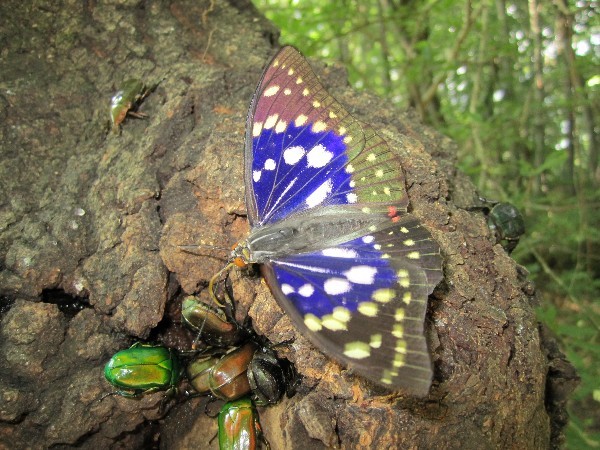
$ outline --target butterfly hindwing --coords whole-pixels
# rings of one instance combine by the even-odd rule
[[[431,365],[424,332],[424,319],[427,307],[427,295],[441,279],[441,271],[437,262],[439,258],[439,247],[415,217],[407,215],[397,222],[390,222],[388,227],[342,244],[315,252],[295,255],[275,260],[264,266],[263,272],[276,297],[300,329],[304,329],[308,338],[332,357],[346,363],[360,374],[376,382],[390,387],[407,389],[416,394],[424,395],[429,387],[431,376]]]

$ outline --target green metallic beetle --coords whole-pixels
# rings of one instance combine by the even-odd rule
[[[144,118],[148,115],[136,111],[139,106],[142,102],[150,93],[154,91],[160,82],[148,87],[141,80],[135,79],[128,79],[123,84],[121,88],[114,95],[111,100],[110,115],[113,131],[117,134],[120,130],[120,126],[128,114],[137,118]]]
[[[104,373],[108,382],[118,389],[114,394],[126,397],[138,397],[144,394],[162,390],[166,390],[168,395],[176,392],[181,373],[181,367],[177,356],[174,350],[164,347],[145,344],[139,342],[134,344],[128,349],[117,352],[105,366]]]
[[[249,393],[251,389],[247,374],[247,370],[257,348],[256,344],[250,342],[219,357],[208,355],[203,355],[191,362],[187,368],[188,379],[198,394],[210,394],[217,398],[228,401],[237,399]]]
[[[525,224],[523,216],[515,206],[509,203],[493,201],[479,196],[479,201],[485,204],[481,206],[473,206],[466,209],[470,211],[482,211],[486,217],[487,225],[495,239],[495,243],[499,243],[509,255],[515,249],[519,242],[520,238],[525,232]]]
[[[229,309],[217,308],[206,303],[194,296],[188,296],[182,300],[182,322],[192,330],[198,333],[203,342],[211,346],[224,347],[233,346],[239,343],[250,334],[247,329],[237,323],[233,317],[233,312]]]
[[[493,206],[488,215],[487,220],[488,226],[498,241],[509,255],[515,249],[519,242],[520,238],[525,232],[525,225],[524,218],[516,207],[509,203],[498,203]]]
[[[218,418],[218,432],[219,446],[220,450],[253,450],[258,448],[259,440],[263,442],[266,448],[270,450],[270,445],[264,436],[259,420],[258,413],[251,399],[246,397],[226,403],[221,409]]]

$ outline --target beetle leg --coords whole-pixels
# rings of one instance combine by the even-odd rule
[[[264,434],[258,418],[256,418],[255,423],[255,427],[257,434],[258,438],[262,441],[265,446],[267,450],[271,449],[269,441],[266,438]]]
[[[127,113],[127,114],[136,118],[143,119],[149,117],[148,114],[143,113],[130,110]]]

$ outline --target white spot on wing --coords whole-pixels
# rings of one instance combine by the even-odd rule
[[[276,164],[274,160],[270,158],[266,160],[264,164],[264,169],[267,170],[271,171],[275,169],[276,168]]]
[[[356,203],[358,198],[357,194],[353,193],[348,193],[346,196],[348,203]]]
[[[300,161],[305,154],[305,149],[301,146],[293,146],[286,149],[283,154],[284,160],[288,165],[294,165]]]
[[[352,249],[344,248],[338,248],[332,247],[334,248],[328,248],[324,249],[321,253],[325,256],[341,258],[358,258],[358,253]]]
[[[348,280],[354,283],[370,285],[374,283],[374,279],[377,272],[376,268],[370,266],[363,265],[359,266],[354,266],[349,270],[344,273]]]
[[[367,244],[373,242],[374,240],[374,236],[370,235],[366,236],[365,235],[362,239],[363,242]]]
[[[273,260],[278,264],[284,266],[298,269],[308,271],[315,273],[321,273],[325,274],[330,273],[330,270],[325,268],[319,267],[310,266],[303,264],[292,263],[281,260]]]
[[[304,297],[311,297],[314,292],[314,287],[310,284],[307,283],[302,286],[298,289],[298,294],[299,294]]]
[[[254,182],[258,182],[260,180],[262,173],[263,172],[259,170],[255,170],[254,172],[253,170],[253,180]]]
[[[311,193],[306,199],[306,203],[309,207],[313,207],[318,205],[322,203],[332,191],[332,180],[328,179],[320,186]]]
[[[324,289],[327,294],[332,295],[336,295],[343,294],[349,292],[351,288],[351,284],[348,280],[341,278],[328,278],[324,283]]]
[[[282,292],[286,295],[291,294],[289,293],[294,293],[295,291],[293,287],[290,285],[285,283],[281,285]]]
[[[317,168],[321,168],[330,162],[334,155],[334,154],[326,149],[326,147],[321,144],[318,144],[310,150],[307,154],[308,167]]]
[[[263,220],[267,220],[272,212],[275,210],[280,201],[284,198],[286,194],[292,187],[296,182],[298,178],[299,177],[295,177],[286,187],[275,203],[274,203],[269,212],[265,215],[265,219]]]

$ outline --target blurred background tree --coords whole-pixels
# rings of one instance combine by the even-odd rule
[[[527,231],[512,256],[529,270],[537,285],[543,287],[539,317],[560,339],[564,351],[583,379],[571,402],[567,448],[600,448],[600,308],[596,300],[600,297],[600,241],[599,94],[600,25],[598,1],[568,0],[532,0],[513,2],[506,0],[341,0],[327,1],[254,0],[256,5],[282,30],[281,42],[296,45],[305,55],[345,63],[353,86],[376,92],[400,108],[414,107],[424,121],[455,140],[459,146],[460,168],[471,176],[480,193],[487,198],[515,204],[525,216]]]

